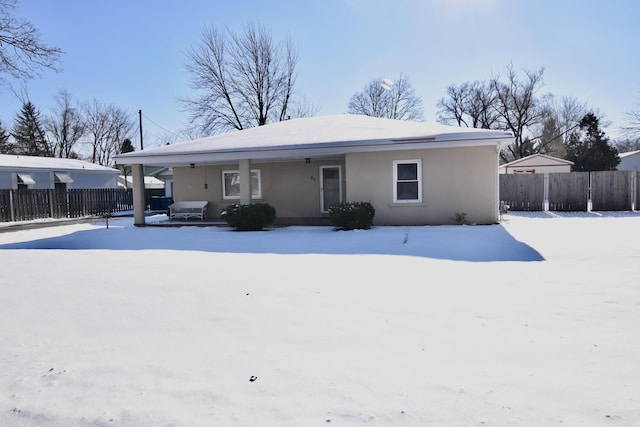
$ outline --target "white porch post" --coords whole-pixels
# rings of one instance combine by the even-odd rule
[[[134,225],[139,226],[145,225],[145,200],[144,177],[144,168],[142,164],[135,164],[131,166],[132,172],[132,189],[133,195],[134,217]]]
[[[251,204],[251,164],[249,159],[241,159],[239,162],[240,188],[240,204]]]

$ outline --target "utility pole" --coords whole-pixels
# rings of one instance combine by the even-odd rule
[[[140,149],[142,152],[143,148],[143,139],[142,120],[142,111],[140,108],[139,113],[139,122],[140,140]]]

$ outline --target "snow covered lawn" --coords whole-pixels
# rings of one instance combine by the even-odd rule
[[[135,228],[130,219],[102,222],[0,233],[0,426],[476,426],[640,426],[640,214],[539,215],[509,214],[501,225],[490,226],[380,227],[367,231],[337,232],[321,227],[291,227],[262,232],[235,233],[218,227]]]

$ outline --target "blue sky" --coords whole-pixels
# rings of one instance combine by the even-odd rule
[[[187,114],[181,111],[177,99],[191,94],[184,69],[185,50],[198,43],[202,29],[209,26],[240,32],[248,22],[261,24],[271,31],[276,41],[290,36],[299,51],[297,90],[308,102],[319,107],[321,115],[345,113],[350,97],[373,78],[407,76],[422,100],[427,121],[435,121],[437,116],[436,102],[443,96],[448,85],[489,78],[493,74],[503,72],[510,62],[516,69],[545,67],[543,92],[574,97],[603,113],[611,123],[606,132],[613,137],[625,119],[625,113],[640,102],[639,2],[635,0],[325,0],[321,1],[247,0],[222,1],[188,0],[116,0],[102,1],[70,0],[19,0],[17,15],[32,22],[39,30],[44,41],[63,50],[60,73],[46,71],[41,78],[27,83],[29,98],[44,114],[48,114],[57,92],[64,88],[80,101],[98,100],[116,105],[130,112],[137,121],[137,111],[142,108],[145,146],[160,144],[167,136],[161,128],[177,133],[185,126]],[[0,119],[6,127],[11,127],[22,103],[10,90],[0,87]]]

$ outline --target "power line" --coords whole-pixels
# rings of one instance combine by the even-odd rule
[[[183,136],[169,130],[161,126],[148,117],[146,114],[142,113],[142,116],[152,124],[164,131],[179,138],[182,138]]]

